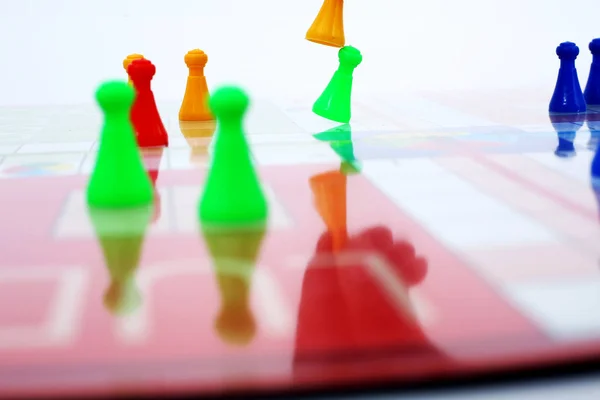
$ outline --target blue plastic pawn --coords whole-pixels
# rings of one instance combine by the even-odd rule
[[[585,90],[584,96],[586,101],[588,105],[600,105],[600,37],[591,41],[589,45],[589,48],[593,56],[593,60],[591,66],[590,72]]]
[[[564,42],[557,47],[556,52],[561,62],[556,85],[554,93],[550,102],[549,109],[550,113],[581,113],[586,111],[586,105],[579,81],[575,65],[575,61],[579,53],[579,49],[573,42]]]

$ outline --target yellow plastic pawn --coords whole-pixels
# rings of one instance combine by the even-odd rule
[[[144,59],[144,56],[141,54],[134,53],[129,55],[123,60],[123,66],[127,74],[127,71],[128,67],[131,63],[131,62],[137,59]],[[128,74],[128,83],[132,86],[132,82]]]
[[[185,93],[179,113],[179,121],[209,121],[214,119],[208,105],[209,91],[204,73],[204,69],[208,59],[207,55],[200,49],[195,49],[188,52],[184,58],[185,63],[189,69]]]
[[[341,48],[345,45],[345,39],[343,19],[343,10],[344,0],[325,0],[318,14],[306,35],[306,39],[312,42],[329,46]]]

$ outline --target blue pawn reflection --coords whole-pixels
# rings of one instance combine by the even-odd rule
[[[600,109],[597,110],[593,109],[589,109],[586,115],[586,120],[587,126],[590,132],[590,138],[587,144],[588,149],[595,152],[597,148],[600,141]]]
[[[598,150],[598,145],[600,142],[600,112],[596,109],[589,111],[586,115],[587,125],[590,131],[590,139],[587,147],[595,152],[591,165],[591,173],[592,183],[594,187],[600,190],[600,156]]]
[[[576,156],[576,151],[574,143],[577,133],[584,123],[586,116],[584,113],[577,113],[575,114],[550,114],[550,120],[558,136],[558,145],[554,153],[557,157],[568,158]]]

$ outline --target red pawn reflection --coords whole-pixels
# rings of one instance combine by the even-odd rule
[[[159,114],[151,87],[151,81],[156,72],[156,68],[148,59],[138,59],[131,62],[127,69],[129,75],[136,90],[136,98],[132,107],[131,114],[131,119],[136,131],[137,142],[140,147],[153,147],[168,146],[168,136]]]
[[[380,254],[386,258],[404,283],[409,287],[420,284],[426,276],[427,272],[427,262],[423,257],[417,256],[414,246],[410,243],[406,241],[394,241],[392,232],[386,227],[379,226],[370,228],[351,238],[347,245],[346,249],[351,250],[358,250],[366,252],[375,252]],[[325,253],[332,252],[332,237],[330,232],[326,232],[320,238],[317,244],[316,253]]]
[[[334,248],[332,235],[328,232],[322,235],[317,243],[316,254],[304,275],[296,334],[295,367],[301,369],[303,360],[310,358],[328,358],[352,354],[358,357],[380,353],[388,356],[397,351],[399,357],[403,351],[425,356],[437,356],[441,353],[427,338],[411,308],[396,304],[394,299],[368,265],[361,265],[362,258],[358,258],[355,265],[323,265],[323,255],[332,255]],[[384,227],[372,227],[350,238],[342,252],[349,253],[377,253],[387,261],[394,273],[407,289],[423,281],[427,273],[426,259],[416,255],[414,247],[406,241],[394,241],[391,231]]]
[[[157,180],[159,176],[160,166],[163,155],[163,147],[154,147],[152,148],[147,148],[141,149],[142,158],[146,170],[151,180],[154,192],[154,210],[151,221],[154,225],[160,218],[162,209],[160,192],[157,188]]]

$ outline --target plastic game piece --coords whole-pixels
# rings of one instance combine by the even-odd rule
[[[347,221],[347,177],[339,171],[335,170],[312,176],[309,182],[314,198],[314,203],[316,209],[331,235],[332,239],[332,252],[336,253],[340,251],[345,247],[348,240]]]
[[[152,203],[153,197],[152,183],[144,167],[140,153],[135,141],[135,135],[130,119],[130,112],[135,94],[134,89],[125,82],[117,81],[109,81],[101,84],[96,93],[96,99],[104,114],[104,125],[101,132],[96,162],[87,187],[87,201],[90,206],[101,208],[122,208],[142,206]]]
[[[334,47],[343,47],[345,44],[345,39],[343,17],[343,12],[344,0],[324,0],[319,12],[306,34],[306,39],[312,42]]]
[[[132,61],[138,59],[143,59],[144,57],[143,55],[135,53],[129,55],[125,58],[123,62],[123,66],[127,74],[128,79],[128,83],[131,85],[133,84],[130,77],[129,78],[128,68]]]
[[[246,140],[243,128],[243,121],[244,115],[249,105],[249,97],[240,87],[226,86],[217,90],[210,98],[209,105],[218,122],[210,168],[207,175],[205,187],[199,203],[199,217],[202,224],[212,224],[234,226],[260,226],[266,223],[268,213],[268,204],[252,160],[249,146]]]
[[[196,49],[188,52],[184,58],[185,63],[189,69],[185,93],[179,113],[179,121],[206,121],[213,120],[214,118],[208,106],[209,92],[206,80],[204,73],[204,69],[208,59],[206,54],[202,50]]]
[[[221,297],[221,306],[215,321],[215,328],[222,340],[228,344],[242,346],[249,344],[255,336],[256,330],[256,323],[251,309],[250,296],[252,279],[266,230],[265,226],[255,229],[238,230],[234,229],[213,229],[203,230],[204,239],[212,259]]]
[[[552,113],[580,113],[586,111],[586,103],[580,85],[575,65],[575,61],[579,53],[579,49],[573,42],[564,42],[557,47],[556,52],[560,60],[560,66],[556,86],[550,102],[549,111]]]
[[[110,275],[110,284],[104,295],[104,305],[111,313],[119,315],[128,314],[136,310],[141,303],[142,299],[135,280],[135,274],[138,267],[146,230],[149,224],[152,209],[149,205],[135,208],[115,210],[88,208],[88,213],[103,253],[106,266]]]
[[[163,124],[155,102],[154,94],[151,89],[151,81],[156,72],[155,66],[148,59],[138,59],[132,61],[128,68],[128,72],[132,80],[137,93],[131,113],[131,118],[137,134],[137,142],[140,147],[151,147],[168,146],[168,136]]]
[[[351,98],[353,79],[353,71],[362,61],[362,56],[359,50],[350,46],[346,46],[339,50],[338,54],[339,58],[339,66],[329,83],[324,91],[314,104],[312,110],[316,114],[327,119],[343,123],[348,123],[351,118]]]
[[[567,158],[574,157],[576,154],[576,150],[574,144],[577,132],[583,125],[586,114],[581,113],[579,114],[550,114],[550,120],[557,134],[559,142],[555,152],[556,157]]]
[[[589,49],[593,56],[593,58],[587,83],[584,94],[587,105],[600,106],[600,38],[596,38],[590,42]]]

